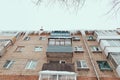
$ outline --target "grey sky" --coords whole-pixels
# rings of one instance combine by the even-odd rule
[[[80,9],[76,14],[76,11],[70,10],[69,10],[66,8],[57,4],[57,3],[52,6],[53,5],[49,4],[49,7],[47,3],[41,3],[41,6],[37,6],[31,2],[35,0],[0,0],[0,30],[39,30],[41,27],[42,25],[45,30],[53,30],[58,29],[62,30],[81,29],[115,29],[120,27],[120,15],[114,16],[112,16],[110,12],[109,16],[104,14],[112,7],[112,3],[111,5],[110,0],[85,0],[87,1],[82,9]]]

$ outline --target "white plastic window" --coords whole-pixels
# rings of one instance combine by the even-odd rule
[[[29,61],[28,61],[26,65],[25,69],[35,69],[37,64],[37,61],[33,60]]]
[[[79,60],[81,61],[77,61],[77,67],[80,68],[88,68],[88,66],[85,60]]]
[[[34,49],[35,53],[36,52],[42,51],[42,47],[38,46],[37,45]]]
[[[12,60],[7,60],[3,67],[7,69],[11,67],[14,61]]]

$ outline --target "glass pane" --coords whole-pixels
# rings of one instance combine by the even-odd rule
[[[83,48],[80,46],[78,46],[77,49],[79,51],[83,51]]]
[[[32,61],[28,61],[26,67],[26,69],[35,69],[36,65],[37,65],[37,61],[30,60]]]
[[[18,46],[16,50],[18,52],[22,52],[24,48],[24,46]]]
[[[77,67],[81,67],[81,62],[79,61],[77,61]]]
[[[25,37],[24,40],[29,40],[31,38],[29,37]]]
[[[98,65],[101,71],[102,70],[111,70],[111,69],[108,63],[106,62],[108,61],[97,61]]]
[[[82,63],[82,67],[87,67],[87,65],[86,61],[81,61]]]
[[[9,60],[7,60],[3,67],[6,68],[10,68],[13,63],[13,61]]]
[[[29,69],[30,61],[28,61],[26,65],[25,69]]]
[[[35,47],[35,51],[42,51],[42,47]]]
[[[58,39],[56,39],[56,45],[60,45],[60,40]]]
[[[60,41],[60,45],[64,45],[64,39],[61,39]]]
[[[49,45],[55,45],[55,39],[50,39],[49,41]]]
[[[35,61],[31,61],[30,69],[35,69],[37,62]]]
[[[46,40],[46,37],[40,37],[39,40]]]
[[[70,39],[66,39],[65,41],[65,45],[71,45],[71,40]]]

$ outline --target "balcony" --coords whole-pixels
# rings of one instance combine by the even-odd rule
[[[64,59],[65,58],[72,58],[73,56],[73,51],[71,46],[48,46],[46,53],[48,59],[49,58],[58,58],[56,59],[60,58]]]
[[[116,69],[117,74],[118,72],[119,78],[120,76],[120,64]]]
[[[39,72],[40,75],[39,80],[69,80],[67,79],[72,80],[76,80],[76,75],[75,71],[74,64],[66,63],[67,64],[63,63],[59,64],[61,63],[44,63],[42,69],[43,70]]]
[[[47,47],[47,51],[45,52],[50,53],[55,53],[53,52],[58,53],[72,53],[73,51],[72,52],[72,47],[70,46],[54,46],[50,45]]]
[[[119,66],[120,64],[120,52],[118,53],[109,53],[108,57],[107,57],[110,61],[111,59],[111,61],[115,68]]]
[[[109,53],[119,53],[120,51],[120,47],[106,47],[104,51],[105,51],[105,54],[107,57]]]
[[[112,70],[107,61],[97,61],[97,63],[99,67],[100,70],[103,71],[107,71],[105,70],[109,71],[113,71]]]
[[[99,31],[95,31],[95,34],[93,34],[97,37],[97,41],[100,42],[100,40],[111,39],[120,39],[120,35],[118,35],[117,31],[113,30],[103,30]]]
[[[77,80],[77,78],[76,75],[78,75],[74,72],[60,71],[40,71],[39,74],[39,80]]]
[[[67,38],[71,38],[71,35],[69,31],[52,31],[51,34],[50,38],[52,39],[53,38],[64,38],[62,39]]]

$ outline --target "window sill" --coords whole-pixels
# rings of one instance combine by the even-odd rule
[[[74,53],[83,53],[85,51],[74,51]]]
[[[83,70],[89,70],[89,68],[87,67],[85,68],[77,68],[78,71]]]
[[[99,70],[104,71],[114,71],[110,68],[102,68]]]
[[[97,41],[94,39],[89,39],[86,41]]]
[[[94,53],[102,53],[102,51],[91,51]]]

